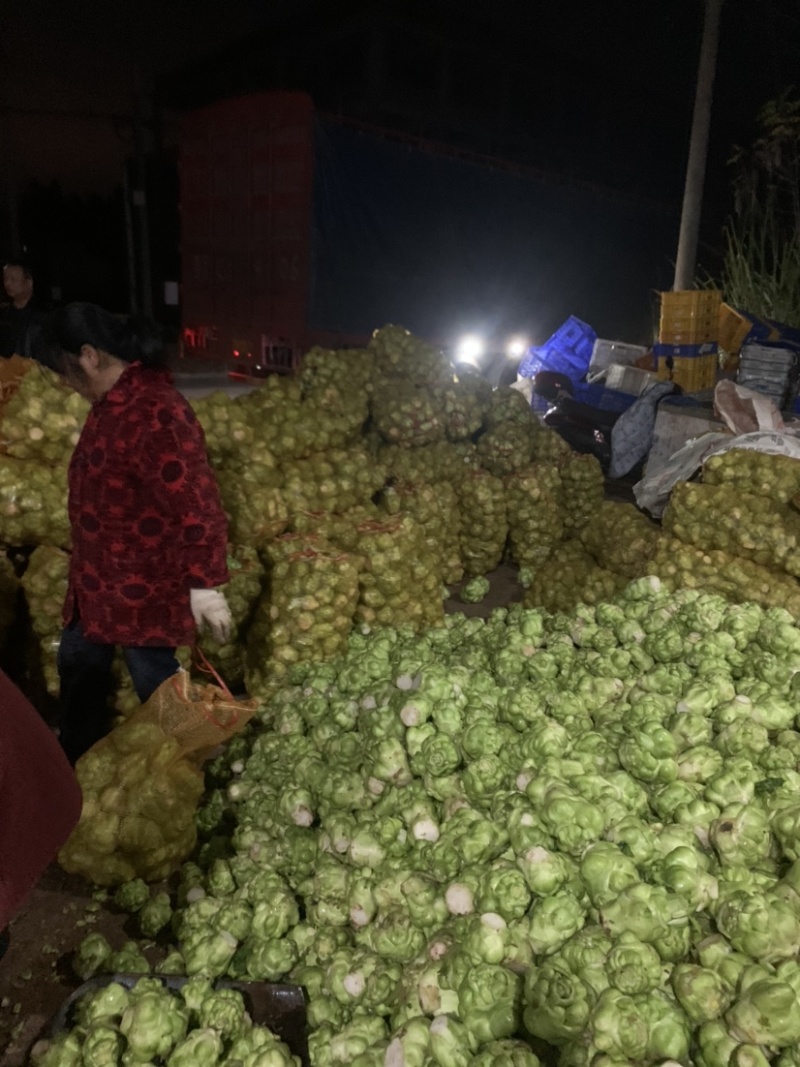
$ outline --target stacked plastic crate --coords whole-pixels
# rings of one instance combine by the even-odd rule
[[[693,290],[661,293],[661,309],[658,341],[654,347],[659,380],[671,380],[686,392],[695,393],[715,388],[718,371],[718,342],[721,300],[721,293],[716,290]]]

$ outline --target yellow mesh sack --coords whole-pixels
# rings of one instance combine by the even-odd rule
[[[184,669],[164,682],[144,705],[76,761],[76,773],[84,795],[80,822],[59,854],[59,861],[64,869],[99,885],[112,886],[139,877],[151,882],[166,878],[190,854],[196,842],[195,814],[205,784],[199,765],[208,754],[244,728],[258,706],[256,701],[237,701],[220,680],[220,686],[195,682]]]

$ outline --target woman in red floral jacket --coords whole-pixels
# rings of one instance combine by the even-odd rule
[[[120,319],[94,304],[73,303],[55,313],[49,326],[50,362],[92,405],[69,467],[69,509],[72,549],[63,633],[58,656],[61,691],[61,741],[72,763],[110,729],[111,668],[115,646],[121,646],[139,699],[144,702],[162,682],[178,670],[175,647],[193,643],[197,628],[207,625],[219,642],[227,639],[232,621],[225,598],[218,588],[227,581],[227,530],[216,481],[208,461],[203,433],[188,403],[175,388],[164,368],[164,351],[154,327],[146,322]]]

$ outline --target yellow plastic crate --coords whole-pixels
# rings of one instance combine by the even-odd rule
[[[676,356],[672,357],[662,356],[658,358],[657,378],[662,381],[672,381],[685,392],[692,393],[713,389],[716,384],[718,372],[718,356],[716,352],[708,355],[687,357]],[[668,360],[672,362],[672,367],[668,367]]]
[[[716,290],[689,290],[691,291],[667,292],[661,293],[661,309],[659,333],[659,343],[675,345],[705,344],[718,341],[720,308],[722,301],[721,293]]]
[[[725,303],[720,304],[718,339],[720,347],[733,356],[737,355],[751,330],[753,324],[751,319]]]

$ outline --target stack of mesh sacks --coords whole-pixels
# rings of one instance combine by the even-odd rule
[[[65,387],[53,373],[33,363],[4,409],[0,431],[5,453],[0,459],[0,542],[15,546],[46,544],[67,547],[70,539],[67,515],[67,465],[88,411],[88,403]]]
[[[545,567],[534,572],[531,584],[524,594],[523,603],[526,608],[541,608],[550,613],[570,612],[580,603],[592,605],[613,599],[626,583],[624,579],[608,570],[599,566],[578,540],[574,539],[558,545],[547,561]]]
[[[651,562],[662,539],[659,528],[633,505],[604,501],[596,508],[593,518],[581,529],[580,538],[585,548],[600,566],[628,579],[634,579],[649,573],[661,574],[658,570],[653,571]]]
[[[530,568],[536,570],[544,565],[562,539],[564,532],[564,518],[561,506],[561,481],[557,467],[551,464],[535,464],[507,476],[504,481],[509,530],[509,541],[512,558],[522,568]]]
[[[508,524],[505,492],[502,480],[483,469],[476,469],[465,476],[457,487],[462,517],[460,542],[462,564],[466,575],[472,577],[485,574],[495,569],[502,560],[508,532]]]
[[[294,664],[334,658],[345,651],[355,615],[359,594],[358,560],[311,535],[286,535],[273,541],[266,552],[269,560],[267,589],[257,606],[247,637],[246,683],[251,695],[263,695],[284,684]]]
[[[706,550],[716,550],[777,571],[783,571],[797,579],[800,574],[800,515],[787,505],[768,497],[749,492],[731,484],[715,485],[696,483],[680,483],[674,489],[663,520],[664,529],[682,542]]]
[[[430,554],[422,527],[407,514],[403,513],[383,520],[363,523],[358,528],[358,552],[364,563],[360,576],[360,591],[355,620],[366,627],[410,627],[418,631],[443,622],[441,591],[441,561]]]
[[[41,667],[48,693],[57,698],[59,691],[59,682],[57,668],[57,654],[62,628],[62,609],[66,595],[69,565],[69,556],[65,551],[49,546],[40,546],[33,551],[21,581],[27,603],[33,631],[38,642]]]
[[[284,479],[283,495],[290,514],[315,511],[339,513],[369,502],[385,483],[385,472],[381,464],[370,457],[363,448],[344,449],[333,449],[304,458],[286,461],[283,467]]]
[[[448,585],[458,582],[464,574],[460,559],[460,515],[455,488],[448,482],[431,485],[421,482],[398,481],[384,490],[383,505],[389,515],[406,514],[412,517],[422,528],[429,556],[438,564],[441,581]]]
[[[751,600],[766,607],[783,607],[797,617],[800,613],[800,567],[798,551],[800,544],[800,498],[800,460],[743,449],[733,449],[705,460],[701,483],[681,483],[674,489],[662,523],[667,536],[660,542],[650,569],[670,588],[685,586],[719,593],[735,601]]]
[[[524,397],[519,391],[509,388],[499,388],[492,395],[486,419],[486,429],[478,441],[477,450],[481,465],[491,473],[499,477],[521,470],[530,464],[534,457],[539,428]]]

